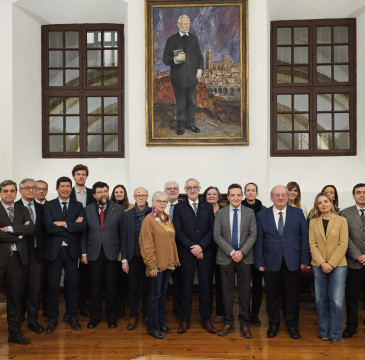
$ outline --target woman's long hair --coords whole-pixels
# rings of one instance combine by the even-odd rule
[[[316,218],[321,216],[321,213],[318,208],[318,199],[323,196],[324,197],[325,197],[330,201],[331,205],[331,212],[336,213],[333,203],[330,198],[326,193],[322,192],[315,197],[314,204],[312,211],[310,213],[310,219]]]
[[[298,197],[295,199],[294,204],[297,208],[302,208],[301,203],[301,193],[300,189],[299,184],[293,181],[291,182],[289,182],[286,187],[290,191],[294,189],[295,188],[297,188],[298,192]]]
[[[111,201],[112,201],[116,202],[115,195],[115,190],[118,188],[122,188],[124,191],[124,198],[121,202],[117,202],[123,207],[124,211],[128,211],[127,210],[129,206],[129,202],[127,194],[127,191],[123,184],[122,186],[121,184],[120,184],[115,186],[112,192]]]
[[[333,203],[334,208],[336,213],[340,212],[339,211],[339,204],[338,193],[336,187],[333,185],[326,185],[326,187],[325,185],[321,191],[322,193],[326,191],[324,190],[329,187],[332,187],[334,189],[335,193],[335,198],[332,203]]]

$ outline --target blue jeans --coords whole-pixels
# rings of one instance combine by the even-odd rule
[[[147,311],[148,315],[148,333],[153,332],[160,331],[161,327],[166,326],[166,296],[168,285],[171,275],[172,270],[166,270],[162,272],[159,272],[156,278],[149,277],[148,309]]]
[[[315,284],[316,306],[318,317],[318,335],[322,338],[328,338],[332,340],[340,340],[342,337],[343,323],[345,290],[347,271],[347,266],[340,266],[334,269],[328,274],[324,273],[321,268],[312,266]]]

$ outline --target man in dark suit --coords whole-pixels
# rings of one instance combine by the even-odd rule
[[[340,215],[346,218],[348,223],[349,233],[348,249],[346,255],[348,272],[347,275],[345,299],[346,297],[346,313],[347,317],[346,322],[346,328],[343,333],[343,338],[350,338],[357,332],[358,322],[358,297],[365,283],[365,198],[365,183],[359,183],[353,187],[353,197],[355,201],[355,205],[347,208],[341,211]]]
[[[216,214],[214,225],[214,240],[218,246],[216,261],[220,267],[222,278],[223,298],[225,317],[224,327],[218,333],[219,336],[225,336],[234,331],[234,324],[233,307],[235,287],[235,278],[237,274],[237,281],[239,305],[239,314],[240,330],[243,337],[247,338],[251,338],[252,334],[249,327],[250,321],[250,293],[251,267],[253,263],[253,247],[256,240],[256,222],[253,210],[247,208],[241,204],[243,198],[242,187],[238,184],[231,184],[228,188],[228,198],[230,205],[224,208],[219,210]]]
[[[8,330],[9,334],[8,341],[20,344],[31,344],[30,339],[23,336],[21,332],[21,326],[24,313],[24,299],[28,259],[27,236],[33,235],[34,227],[28,211],[21,205],[13,203],[17,195],[17,188],[16,183],[11,180],[5,180],[0,185],[0,195],[1,199],[0,212],[0,288],[5,277],[7,284],[7,314]]]
[[[28,210],[33,223],[35,227],[35,231],[32,235],[28,236],[28,250],[29,266],[27,278],[27,298],[25,301],[24,311],[27,311],[28,328],[37,333],[42,333],[44,330],[43,326],[38,323],[38,310],[41,291],[43,286],[44,272],[45,234],[43,220],[43,206],[35,201],[36,183],[34,179],[26,178],[19,183],[19,190],[22,197],[15,203],[25,206]]]
[[[269,338],[275,337],[279,329],[280,321],[280,298],[282,294],[286,308],[285,313],[286,323],[290,337],[297,340],[300,336],[298,328],[299,318],[299,296],[301,269],[305,268],[310,261],[308,233],[308,226],[302,210],[288,205],[288,191],[286,187],[279,185],[272,189],[271,196],[274,206],[261,211],[257,215],[257,239],[254,250],[254,259],[255,267],[264,272],[264,276],[266,292],[266,306],[269,323],[267,334]]]
[[[46,201],[46,197],[48,192],[48,183],[43,180],[37,180],[36,183],[36,187],[35,200],[36,202],[41,204],[44,205],[47,200]]]
[[[77,319],[78,297],[77,279],[78,261],[81,255],[81,247],[80,242],[81,234],[86,228],[85,216],[83,207],[81,203],[70,198],[72,186],[72,181],[67,177],[62,177],[57,180],[56,187],[58,194],[57,198],[46,203],[44,207],[44,221],[47,234],[45,248],[45,257],[47,261],[48,283],[47,300],[48,298],[48,316],[50,321],[46,329],[46,334],[50,334],[54,332],[58,325],[59,305],[59,292],[62,268],[64,269],[65,275],[65,296],[70,317],[69,321],[71,328],[75,331],[79,331],[81,327]]]
[[[133,330],[136,328],[139,308],[139,295],[140,289],[142,286],[142,315],[144,322],[147,317],[148,283],[146,273],[146,268],[142,257],[140,251],[139,236],[142,223],[147,215],[152,211],[147,202],[148,196],[148,192],[145,188],[139,187],[134,190],[135,207],[124,213],[122,235],[122,267],[124,272],[128,274],[129,294],[128,294],[130,313],[130,318],[127,327],[128,330]]]
[[[197,104],[197,95],[196,86],[203,73],[204,67],[204,59],[200,49],[199,42],[195,35],[189,33],[190,25],[190,18],[186,15],[181,15],[178,19],[177,24],[179,31],[167,39],[163,55],[163,63],[171,67],[170,75],[176,102],[177,134],[181,135],[185,132],[185,128],[197,133],[201,133],[200,129],[195,126],[195,115]]]
[[[210,333],[217,332],[211,322],[211,313],[212,307],[211,274],[213,267],[213,247],[212,249],[214,216],[212,205],[197,198],[201,187],[197,180],[191,178],[186,181],[185,186],[185,190],[188,196],[187,200],[177,204],[174,208],[173,219],[176,232],[176,238],[179,257],[181,264],[181,315],[182,321],[178,329],[179,334],[185,333],[190,327],[189,323],[192,309],[192,288],[194,280],[195,270],[198,269],[199,289],[199,308],[203,327]]]
[[[103,286],[105,283],[106,293],[106,314],[109,328],[113,329],[117,327],[117,285],[119,265],[118,261],[121,259],[121,232],[122,228],[123,208],[119,205],[109,200],[109,186],[103,182],[96,182],[93,186],[94,197],[96,201],[85,208],[85,220],[87,224],[87,230],[83,233],[81,242],[82,250],[82,256],[81,261],[89,266],[91,311],[90,312],[90,320],[87,326],[90,329],[95,328],[101,320],[102,310],[102,298]]]

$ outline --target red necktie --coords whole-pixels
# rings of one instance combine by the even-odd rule
[[[104,206],[100,206],[100,222],[101,228],[103,228],[104,222]]]

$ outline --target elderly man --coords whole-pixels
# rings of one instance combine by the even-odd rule
[[[142,187],[138,187],[134,192],[135,206],[124,214],[123,220],[122,239],[122,267],[124,272],[128,274],[129,282],[129,298],[130,318],[127,327],[128,330],[133,330],[136,328],[139,308],[139,294],[141,283],[142,285],[142,314],[144,322],[147,317],[148,284],[145,272],[146,272],[146,268],[140,252],[139,237],[142,223],[147,215],[152,211],[147,202],[148,196],[148,191]]]
[[[37,180],[36,183],[36,187],[35,200],[36,202],[41,204],[44,205],[47,200],[46,201],[46,197],[48,192],[48,183],[43,180]]]
[[[181,322],[177,332],[180,334],[185,333],[190,327],[190,319],[192,308],[192,288],[196,269],[198,270],[199,290],[199,307],[202,325],[209,333],[217,332],[211,322],[212,299],[211,280],[213,265],[213,247],[212,249],[214,216],[212,205],[204,201],[197,199],[201,188],[198,180],[191,178],[185,182],[185,190],[189,198],[175,205],[173,219],[176,232],[177,247],[181,266]]]
[[[290,337],[298,340],[300,336],[298,328],[299,318],[299,295],[301,270],[310,262],[310,255],[307,223],[302,210],[288,205],[288,191],[286,187],[279,185],[273,188],[271,192],[272,207],[261,211],[257,215],[257,239],[254,251],[254,266],[264,273],[266,293],[266,306],[269,325],[267,335],[270,339],[277,335],[280,323],[280,298],[283,297],[286,307],[285,313],[286,323]]]
[[[195,126],[195,115],[197,104],[197,95],[196,86],[203,73],[204,67],[204,59],[200,49],[199,42],[195,35],[189,33],[190,27],[190,18],[186,15],[182,15],[178,18],[177,25],[179,31],[167,39],[164,51],[163,58],[164,65],[171,66],[170,75],[176,102],[177,135],[181,135],[185,132],[185,128],[189,129],[195,133],[201,133],[200,129]]]

